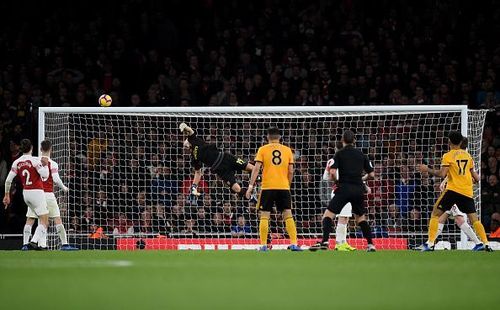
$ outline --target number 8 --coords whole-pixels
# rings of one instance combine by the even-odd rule
[[[273,156],[272,161],[274,165],[280,165],[282,161],[281,156],[281,152],[278,150],[274,150],[272,153]]]

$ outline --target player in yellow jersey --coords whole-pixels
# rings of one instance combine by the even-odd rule
[[[439,222],[439,217],[445,212],[451,209],[455,204],[460,211],[467,215],[482,243],[477,245],[472,249],[475,251],[491,251],[484,228],[477,215],[473,197],[473,183],[477,183],[480,179],[479,174],[475,171],[473,159],[467,151],[460,148],[463,137],[459,132],[451,131],[448,137],[449,139],[450,151],[444,154],[443,156],[440,170],[431,169],[426,165],[422,164],[418,167],[421,173],[427,172],[431,175],[444,178],[447,177],[448,181],[445,189],[435,203],[429,223],[428,241],[422,246],[422,251],[432,251],[434,248],[434,243],[437,237]]]
[[[290,239],[290,244],[289,249],[293,251],[302,251],[297,242],[297,231],[291,208],[291,198],[290,187],[293,177],[294,169],[293,167],[294,163],[293,152],[289,147],[280,143],[281,136],[279,129],[275,127],[270,127],[267,132],[268,144],[259,148],[255,160],[255,165],[252,172],[248,189],[245,197],[250,198],[258,175],[262,167],[263,170],[261,185],[262,189],[257,203],[257,207],[260,212],[259,234],[260,236],[260,251],[268,251],[267,240],[269,229],[269,220],[273,207],[282,212],[283,218],[285,222],[286,230]]]

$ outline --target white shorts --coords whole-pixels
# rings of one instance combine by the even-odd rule
[[[350,202],[348,202],[342,209],[340,213],[336,215],[337,219],[339,217],[352,217],[352,206]],[[332,190],[331,197],[332,199],[335,195],[333,191]]]
[[[60,212],[56,198],[54,194],[55,193],[45,192],[44,194],[48,211],[49,217],[50,218],[60,217]],[[38,216],[29,208],[28,208],[26,216],[28,218],[38,218]]]
[[[43,190],[32,189],[34,190],[23,190],[23,196],[24,200],[28,207],[28,212],[32,212],[36,217],[42,215],[48,214],[49,212],[47,206],[46,198]]]
[[[466,214],[460,211],[456,205],[453,205],[451,209],[445,212],[445,213],[449,215],[450,218],[456,218],[454,217],[458,216],[466,217]]]

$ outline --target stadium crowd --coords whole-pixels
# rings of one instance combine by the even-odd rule
[[[19,156],[19,142],[22,137],[35,137],[37,106],[95,106],[99,95],[109,92],[115,106],[160,106],[349,105],[466,104],[471,108],[491,109],[484,132],[481,157],[482,219],[488,229],[500,236],[499,162],[500,158],[500,45],[496,44],[500,29],[493,21],[500,18],[500,10],[488,0],[481,5],[468,2],[456,7],[453,1],[420,1],[418,6],[410,1],[277,1],[152,1],[128,0],[100,2],[98,11],[88,2],[36,3],[29,7],[9,1],[0,3],[0,11],[23,10],[23,20],[2,19],[0,38],[0,180],[2,184],[13,160]],[[186,195],[190,172],[185,155],[169,149],[157,139],[173,133],[155,127],[140,133],[148,143],[133,148],[123,144],[108,145],[108,141],[127,141],[135,132],[118,132],[111,127],[104,137],[95,136],[93,132],[75,133],[71,148],[73,159],[63,174],[75,190],[68,201],[79,206],[79,212],[71,212],[71,231],[88,234],[102,231],[109,236],[135,232],[169,234],[226,233],[241,237],[255,230],[255,216],[244,202],[217,190],[194,202]],[[419,175],[405,165],[397,165],[393,158],[378,158],[379,163],[400,168],[385,180],[381,169],[371,187],[391,189],[386,193],[369,195],[371,220],[380,235],[401,231],[403,227],[424,230],[429,210],[420,206],[432,205],[437,193],[435,181]],[[297,208],[299,231],[318,232],[321,203],[320,182],[323,157],[319,165],[298,169],[296,195],[308,197],[308,214]],[[14,205],[1,213],[0,232],[20,232],[26,208],[21,201],[18,183]],[[313,149],[328,151],[331,141],[308,140]],[[214,181],[209,176],[204,182],[207,189],[219,188],[209,184]],[[112,154],[129,154],[130,158],[118,158]],[[233,140],[216,141],[231,146]],[[276,234],[280,234],[279,225],[273,225]],[[162,165],[166,161],[175,161],[175,165]],[[289,141],[296,146],[305,141]],[[313,157],[302,166],[315,162]],[[245,145],[234,148],[244,151]]]

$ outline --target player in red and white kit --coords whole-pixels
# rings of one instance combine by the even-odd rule
[[[68,244],[66,231],[61,219],[59,207],[54,192],[54,183],[65,192],[69,191],[68,187],[65,186],[60,177],[59,174],[58,164],[50,158],[52,147],[52,143],[48,140],[41,141],[41,151],[42,157],[46,157],[49,158],[48,169],[49,167],[49,177],[43,182],[46,201],[49,214],[49,218],[54,220],[55,227],[61,241],[61,250],[78,250],[77,248],[73,247]],[[27,220],[23,232],[23,245],[22,250],[30,250],[28,245],[33,225],[37,216],[31,209],[28,209],[26,214]],[[36,242],[38,240],[32,240],[32,242]]]
[[[48,210],[43,188],[43,179],[47,179],[49,175],[48,162],[48,158],[45,157],[39,158],[32,156],[32,142],[26,138],[21,141],[20,149],[23,155],[13,162],[11,169],[5,182],[5,193],[3,201],[6,208],[10,203],[10,188],[13,180],[18,174],[22,182],[23,188],[23,198],[28,207],[36,214],[39,219],[39,225],[35,231],[34,238],[39,242],[35,243],[30,243],[30,247],[37,249],[47,249]]]

